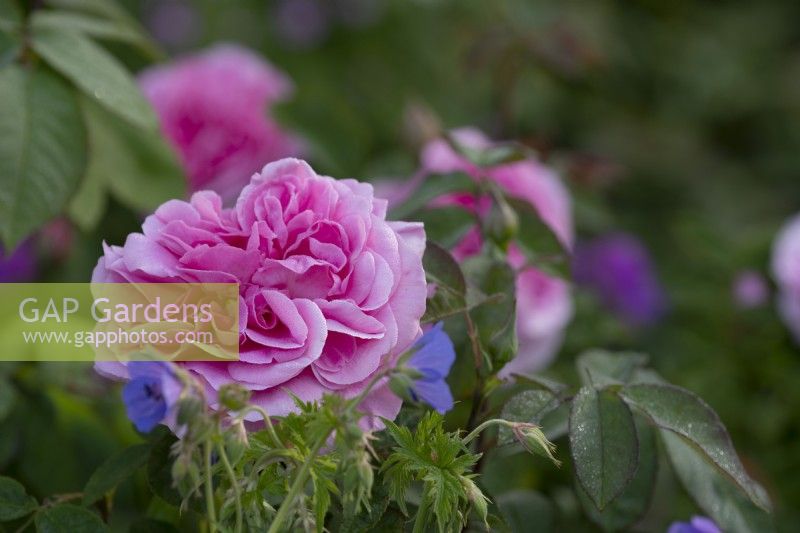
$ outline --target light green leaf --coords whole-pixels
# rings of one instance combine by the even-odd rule
[[[27,494],[24,487],[17,481],[8,477],[0,476],[0,522],[14,520],[29,514],[37,509],[38,505],[37,501],[31,496]]]
[[[0,92],[3,96],[3,104],[0,108],[0,235],[7,249],[12,249],[24,238],[63,210],[84,171],[86,163],[86,135],[76,98],[69,86],[52,73],[42,69],[26,70],[16,65],[0,70]]]
[[[658,450],[656,446],[655,432],[651,426],[639,416],[634,416],[635,423],[639,445],[639,456],[638,467],[634,476],[630,483],[624,491],[601,511],[597,509],[586,493],[580,483],[576,483],[576,491],[584,511],[590,519],[606,531],[616,531],[625,530],[642,518],[648,509],[653,495],[658,465]]]
[[[728,475],[750,498],[754,503],[768,511],[771,504],[764,493],[745,471],[725,427],[715,412],[701,399],[687,390],[669,385],[647,384],[632,384],[624,387],[619,394],[629,403],[640,409],[659,427],[677,433],[695,444],[704,454],[708,460],[719,468],[721,472]]]
[[[633,417],[628,407],[615,393],[608,389],[599,391],[589,387],[583,387],[574,399],[570,416],[569,439],[576,475],[583,488],[599,510],[603,509],[624,491],[633,478],[638,463],[639,447]]]
[[[769,533],[775,530],[769,514],[752,503],[736,485],[708,460],[704,452],[683,437],[669,430],[660,430],[661,437],[674,469],[685,488],[707,515],[714,519],[721,529],[730,533]]]
[[[105,461],[91,476],[84,489],[83,504],[88,506],[101,498],[130,476],[148,460],[151,448],[150,444],[140,444],[125,448]]]
[[[167,200],[185,197],[186,181],[175,154],[159,134],[138,129],[110,114],[104,109],[85,99],[83,108],[90,141],[90,160],[86,180],[91,183],[101,183],[122,203],[136,210],[149,212]]]
[[[56,28],[38,26],[33,28],[33,48],[39,54],[54,68],[60,72],[91,98],[136,126],[153,131],[157,130],[157,120],[154,112],[138,88],[134,80],[119,61],[90,39],[77,32]]]
[[[613,353],[604,350],[594,349],[582,353],[578,358],[576,364],[580,378],[584,386],[594,386],[600,388],[608,385],[628,383],[634,376],[635,371],[645,365],[648,359],[644,354],[628,352]]]
[[[97,16],[67,11],[48,11],[41,10],[34,12],[31,24],[37,28],[62,29],[79,33],[95,38],[123,42],[134,45],[151,57],[160,57],[161,53],[152,41],[141,31],[135,26],[118,18],[101,18]]]
[[[67,212],[70,218],[84,231],[91,231],[100,220],[105,210],[107,203],[107,191],[103,179],[102,169],[97,169],[98,162],[103,161],[104,156],[90,158],[86,174],[77,191],[70,201]]]
[[[106,526],[96,514],[84,508],[70,504],[60,504],[44,510],[38,513],[35,518],[35,522],[37,533],[97,533],[104,532],[108,530]]]

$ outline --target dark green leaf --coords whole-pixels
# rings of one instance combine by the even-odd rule
[[[584,386],[594,386],[600,388],[609,385],[627,383],[633,378],[635,371],[645,365],[648,359],[644,354],[634,353],[615,353],[595,349],[582,353],[578,358],[576,364],[580,378]]]
[[[763,510],[753,504],[734,483],[709,461],[705,453],[683,437],[671,431],[662,429],[660,433],[674,469],[687,491],[704,511],[725,531],[731,533],[769,533],[775,529],[770,516]]]
[[[428,299],[426,312],[422,322],[435,322],[452,315],[463,312],[467,309],[466,296],[466,282],[460,267],[449,252],[436,243],[429,240],[426,244],[426,248],[423,258],[423,264],[428,282],[435,286],[435,292],[433,297]]]
[[[37,509],[38,505],[36,499],[26,493],[25,488],[18,482],[11,478],[0,476],[0,521],[10,521],[27,515]]]
[[[149,456],[151,447],[149,444],[138,444],[124,449],[112,456],[95,471],[84,488],[83,505],[90,505],[101,498],[130,476],[141,466],[146,462]]]
[[[36,528],[38,533],[95,533],[107,531],[107,527],[96,514],[84,508],[70,504],[60,504],[44,510],[36,514],[35,521]]]
[[[670,385],[646,384],[630,384],[621,389],[621,395],[626,401],[642,410],[657,426],[674,432],[686,438],[697,446],[713,464],[730,477],[751,499],[755,504],[767,510],[770,506],[769,500],[758,485],[754,483],[744,469],[731,441],[729,434],[717,415],[705,402],[689,391]]]
[[[511,532],[516,533],[545,533],[553,530],[555,514],[552,503],[545,497],[539,493],[534,491],[514,490],[500,495],[495,498],[495,502]]]
[[[529,202],[510,197],[506,200],[517,214],[519,227],[516,237],[516,241],[527,258],[529,263],[537,268],[555,276],[568,277],[570,273],[570,253],[559,240],[555,233],[541,218],[538,213]]]
[[[439,197],[449,193],[469,191],[474,191],[475,187],[473,180],[464,174],[458,173],[453,174],[441,175],[434,175],[426,176],[424,180],[405,203],[392,209],[389,218],[395,220],[415,220],[413,214],[417,211],[426,208],[431,201]]]
[[[153,131],[157,130],[157,119],[151,107],[139,90],[133,78],[115,58],[90,39],[78,33],[57,28],[43,27],[33,27],[33,47],[50,65],[72,81],[80,89],[91,98],[136,126]]]
[[[476,227],[476,221],[474,215],[459,207],[451,206],[439,208],[425,209],[416,212],[414,220],[424,222],[427,239],[436,242],[449,249],[458,244],[469,230]]]
[[[3,96],[3,104],[0,108],[0,235],[7,249],[12,249],[29,234],[62,211],[83,174],[86,163],[86,136],[76,98],[69,86],[53,74],[43,69],[27,70],[17,66],[10,66],[0,71],[0,92]]]
[[[583,489],[580,483],[576,483],[576,491],[585,513],[597,524],[606,531],[616,531],[626,529],[642,518],[649,508],[655,485],[658,463],[658,457],[654,429],[640,416],[634,416],[639,446],[639,458],[638,467],[634,476],[627,488],[600,512]]]
[[[478,335],[482,348],[491,361],[492,369],[497,370],[513,358],[517,352],[515,278],[515,273],[504,259],[481,256],[468,260],[464,265],[465,272],[468,277],[482,293],[487,295],[490,301],[471,310],[470,313],[478,331]]]
[[[637,468],[639,449],[636,431],[632,415],[627,405],[611,390],[598,390],[588,387],[583,387],[574,399],[570,416],[569,439],[576,475],[583,488],[600,511],[613,501],[628,486]]]
[[[541,389],[534,389],[530,390],[526,390],[512,397],[505,405],[502,412],[502,418],[514,422],[532,423],[537,425],[541,425],[541,421],[544,416],[555,409],[560,405],[561,400],[558,396],[547,390]],[[499,442],[503,444],[512,442],[514,439],[513,435],[507,427],[503,426],[500,430],[499,435]]]
[[[152,446],[146,469],[147,475],[147,481],[151,491],[165,501],[173,505],[180,505],[182,500],[180,495],[173,485],[172,474],[172,467],[174,459],[171,453],[171,449],[173,444],[176,440],[174,436],[166,433],[163,437],[154,442]]]
[[[13,408],[16,396],[16,389],[9,379],[4,376],[5,375],[0,374],[0,421],[3,421],[9,414]]]

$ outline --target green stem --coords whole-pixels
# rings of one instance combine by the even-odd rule
[[[500,425],[511,426],[511,423],[506,420],[502,419],[490,419],[490,420],[483,422],[467,435],[461,442],[466,446],[480,434],[484,430],[493,425]]]
[[[260,414],[264,420],[266,428],[276,447],[284,447],[284,445],[278,436],[270,417],[266,410],[260,407],[261,406],[250,405],[239,415],[243,418],[248,412],[256,412]]]
[[[328,439],[335,428],[331,426],[319,439],[310,450],[309,455],[295,478],[286,497],[280,506],[276,515],[269,528],[268,533],[277,533],[282,526],[293,506],[295,500],[303,490],[308,479],[311,470],[311,466],[319,451]],[[359,395],[352,399],[346,408],[345,413],[351,413],[364,399],[379,381],[390,373],[392,370],[384,370],[376,374]]]
[[[219,451],[221,460],[226,471],[230,479],[235,498],[236,518],[235,533],[241,533],[243,522],[243,514],[240,489],[237,480],[236,476],[228,457],[223,443],[219,442],[217,447]]]
[[[211,464],[211,460],[212,446],[210,440],[207,440],[204,445],[205,479],[205,495],[209,525],[209,529],[210,533],[215,533],[217,530],[215,505],[213,491],[213,484]]]

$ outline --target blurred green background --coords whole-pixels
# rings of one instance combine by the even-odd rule
[[[745,267],[767,274],[772,239],[783,221],[800,208],[800,4],[792,0],[711,2],[486,0],[283,0],[279,2],[143,0],[123,2],[173,55],[189,52],[219,41],[235,41],[261,52],[296,82],[295,96],[276,111],[282,123],[310,140],[312,164],[321,172],[364,179],[408,177],[415,171],[420,144],[435,130],[474,124],[496,139],[519,139],[540,151],[547,162],[557,168],[573,193],[579,238],[619,229],[637,235],[648,246],[669,299],[670,311],[662,323],[643,331],[627,329],[580,292],[567,340],[551,373],[566,379],[577,354],[592,346],[650,353],[653,366],[669,380],[699,394],[720,414],[749,470],[771,492],[781,531],[793,531],[800,517],[800,355],[770,302],[753,310],[736,307],[732,294],[733,279]],[[112,451],[137,438],[122,414],[118,396],[92,378],[90,368],[46,365],[18,370],[20,394],[15,411],[0,424],[0,470],[21,479],[32,492],[43,495],[80,489],[94,468]],[[565,488],[573,482],[565,471],[554,473],[541,462],[498,454],[491,458],[487,487],[541,489],[556,502],[555,521],[570,530],[592,529]],[[100,251],[100,239],[119,244],[137,226],[139,215],[113,204],[95,235],[75,234],[72,246],[43,269],[43,280],[86,281]],[[640,529],[650,531],[695,512],[686,497],[674,499],[669,491],[677,484],[664,464],[653,508]],[[150,503],[132,486],[125,487],[117,502],[120,525]],[[136,70],[145,60],[122,48],[118,55]]]

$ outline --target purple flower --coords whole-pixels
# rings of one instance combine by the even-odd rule
[[[574,260],[574,275],[576,282],[595,292],[602,302],[628,324],[635,326],[643,326],[653,324],[661,318],[666,308],[666,296],[657,278],[647,250],[635,237],[619,233],[604,236],[577,248]]]
[[[34,279],[36,275],[36,259],[33,245],[31,241],[25,241],[10,255],[6,257],[3,247],[0,245],[0,283],[21,283],[30,281]]]
[[[150,431],[160,423],[170,421],[175,417],[176,406],[183,386],[168,364],[161,362],[141,362],[133,361],[127,365],[130,379],[125,386],[122,393],[127,415],[139,431],[145,433]]]
[[[452,409],[454,401],[448,385],[445,380],[455,359],[454,347],[450,338],[443,330],[443,324],[439,322],[419,338],[412,349],[415,351],[408,361],[408,365],[423,375],[413,383],[410,393],[414,399],[423,401],[442,414]]]
[[[693,516],[690,522],[676,522],[671,525],[670,526],[667,533],[722,533],[718,526],[709,518],[698,516]]]
[[[744,270],[737,275],[733,283],[733,296],[736,303],[740,308],[749,309],[760,307],[769,299],[769,289],[766,281],[760,273],[752,270]]]

